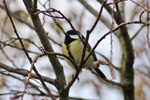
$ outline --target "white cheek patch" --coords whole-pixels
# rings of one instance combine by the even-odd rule
[[[78,39],[80,37],[77,35],[71,35],[69,36],[73,39]]]
[[[69,36],[73,39],[79,39],[79,37],[76,33],[76,35],[71,35]],[[83,38],[85,37],[81,34],[79,34],[81,38]]]

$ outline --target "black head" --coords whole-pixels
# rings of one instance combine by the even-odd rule
[[[69,30],[65,33],[68,35],[77,35],[77,31],[80,35],[80,32],[79,31]]]
[[[81,38],[85,38],[84,37],[79,31],[70,30],[66,32],[66,38],[67,36],[73,39],[78,39],[80,37],[78,36],[79,34]]]
[[[70,30],[68,31],[67,31],[65,35],[66,35],[64,43],[67,45],[71,43],[73,41],[77,39],[79,39],[78,33],[81,37],[82,38],[83,38],[82,34],[78,31]]]

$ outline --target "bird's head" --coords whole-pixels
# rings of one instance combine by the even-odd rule
[[[78,39],[79,38],[79,34],[81,38],[85,38],[84,37],[79,31],[71,30],[70,30],[66,32],[66,36],[67,38],[70,37],[72,39]]]

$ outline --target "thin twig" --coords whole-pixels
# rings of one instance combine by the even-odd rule
[[[53,20],[56,24],[63,32],[64,33],[65,33],[64,28],[63,30],[62,26],[60,26],[58,22],[57,22],[55,18],[52,17]],[[43,5],[41,6],[45,8],[46,11],[47,7],[46,9],[45,5],[48,1],[49,0],[46,1],[44,5],[42,4],[40,0],[37,1],[41,4],[39,5]],[[50,15],[52,14],[50,13],[49,13]],[[51,1],[49,1],[49,2],[50,2]],[[50,5],[49,6],[50,8]]]
[[[85,55],[85,51],[88,43],[89,37],[92,31],[93,31],[97,24],[102,14],[102,13],[105,3],[108,1],[106,0],[102,3],[102,7],[101,5],[100,10],[94,24],[93,25],[90,30],[87,31],[86,40],[85,41],[84,48],[82,52],[81,64],[83,64],[87,61],[84,61]]]
[[[8,71],[6,72],[11,72],[24,76],[28,76],[29,72],[28,74],[29,71],[25,69],[14,68],[0,62],[0,68],[7,70],[4,72]],[[55,85],[55,83],[54,79],[48,78],[50,77],[42,76],[41,74],[41,77],[44,81],[49,83]],[[31,73],[31,77],[39,80],[38,76],[35,74]]]
[[[41,54],[39,55],[32,61],[31,66],[29,72],[28,77],[25,84],[28,84],[29,82],[30,77],[31,79],[31,73],[34,66],[34,64],[37,60],[38,58],[44,55],[45,54]],[[25,85],[25,89],[23,93],[25,93],[25,91],[27,87],[27,85]],[[43,87],[44,89],[44,86]]]
[[[97,17],[98,13],[95,9],[84,0],[78,0],[86,9],[88,11],[96,17]],[[110,20],[109,22],[108,19],[102,15],[101,14],[101,18],[98,20],[100,20],[104,23],[106,27],[110,28],[111,26]],[[106,5],[106,4],[105,3],[105,5]]]
[[[25,48],[21,39],[17,31],[13,21],[7,7],[5,0],[3,0],[3,2],[5,6],[7,13],[8,16],[12,24],[14,31],[16,35],[19,40],[22,47],[30,63],[32,63],[32,59],[29,57],[28,53]],[[38,72],[35,66],[34,65],[33,69],[39,78],[43,85],[47,93],[51,96],[53,100],[55,100],[55,99],[52,95],[48,88],[41,77],[41,76]],[[22,96],[22,100],[23,98],[24,93]],[[27,88],[27,83],[26,86]],[[26,89],[26,88],[25,87],[25,89]]]
[[[71,27],[76,33],[84,45],[84,42],[80,35],[76,30],[69,19],[62,13],[60,13],[62,12],[53,8],[49,8],[48,10],[44,11],[42,11],[38,9],[35,9],[38,11],[35,13],[34,14],[44,13],[43,14],[48,16],[51,17],[59,19],[64,19],[68,22]],[[62,16],[54,16],[50,14],[46,14],[49,13],[53,13],[56,12]],[[65,31],[64,34],[66,34]]]
[[[20,22],[21,22],[28,26],[29,28],[34,29],[33,26],[26,21],[24,20],[20,17],[10,11],[9,12],[11,16],[12,14],[12,18],[13,17]],[[6,11],[5,7],[1,5],[0,4],[0,8],[4,10],[5,11]]]
[[[138,3],[132,0],[129,0],[132,2],[145,10],[146,10],[146,8]]]
[[[113,5],[111,4],[118,3],[126,1],[129,1],[127,0],[116,0],[111,3],[109,3],[105,6]]]
[[[149,49],[150,47],[150,43],[149,34],[150,34],[149,31],[150,33],[149,28],[149,24],[147,27],[147,41]]]
[[[150,36],[149,38],[150,35],[150,31],[149,27],[150,27],[148,24],[147,27],[147,39],[149,49],[150,47]],[[149,18],[150,9],[149,8],[149,1],[147,0],[147,10],[148,8],[147,15],[147,23],[150,19]]]
[[[133,40],[141,31],[145,26],[144,23],[140,28],[133,36],[132,38],[131,36],[131,40]]]
[[[0,48],[1,49],[3,54],[4,54],[7,59],[7,60],[11,62],[13,66],[17,68],[17,66],[13,60],[7,55],[3,48]]]
[[[121,27],[125,25],[134,24],[139,24],[150,25],[150,23],[147,23],[139,21],[130,21],[132,22],[128,22],[122,23],[112,30],[103,35],[97,42],[93,48],[90,52],[88,56],[85,58],[85,63],[89,57],[90,57],[92,53],[96,48],[101,41],[108,35],[112,32],[116,31],[117,30]]]
[[[24,49],[22,48],[21,48],[14,46],[10,44],[8,44],[4,41],[0,41],[1,44],[3,44],[2,48],[1,46],[0,49],[6,47],[4,46],[8,46],[22,51]],[[28,53],[39,54],[38,52],[34,52],[34,51],[27,50]]]
[[[95,22],[91,28],[92,29],[88,30],[87,34],[88,32],[89,34],[93,31],[97,24],[102,14],[103,9],[107,1],[108,0],[104,0],[100,8],[100,10],[97,17]]]
[[[63,54],[54,52],[50,52],[44,51],[44,54],[49,55],[56,55],[61,56],[67,59],[72,63],[76,70],[77,70],[78,67],[74,60],[73,60],[69,57]]]
[[[96,53],[105,59],[107,62],[110,62],[115,69],[117,70],[120,71],[120,68],[115,66],[115,65],[112,64],[107,57],[100,53],[99,52],[95,51],[95,53]],[[109,64],[104,64],[104,65],[108,65],[109,66]],[[103,65],[103,64],[102,64]]]
[[[11,91],[13,92],[1,93],[0,92],[0,96],[7,95],[12,95],[10,94],[17,95],[18,93],[22,93],[24,91]],[[33,93],[29,92],[31,93],[28,92],[24,93],[30,95],[35,96],[39,96],[50,97],[50,96],[46,94],[42,95],[44,94]],[[74,100],[92,100],[90,99],[83,98],[77,97],[71,97],[70,95],[69,99]],[[56,97],[60,97],[58,95],[54,95]],[[97,99],[91,99],[94,100],[99,100]],[[47,99],[48,99],[48,98],[47,97]]]
[[[83,40],[84,44],[83,42],[84,46],[84,48],[83,49],[81,58],[78,69],[76,72],[74,77],[68,84],[65,88],[67,90],[70,88],[78,77],[79,74],[82,68],[82,65],[87,61],[84,61],[85,55],[85,51],[87,46],[90,33],[93,31],[97,24],[99,20],[102,13],[103,8],[105,4],[107,1],[108,0],[105,0],[100,8],[99,14],[98,15],[94,24],[91,28],[91,29],[87,31],[87,34],[85,42]]]
[[[0,72],[3,76],[4,75],[12,77],[21,81],[23,81],[23,79],[21,79],[21,78],[9,73],[8,74],[1,72]],[[43,95],[46,95],[44,92],[39,89],[36,85],[31,82],[29,82],[30,85],[37,90]]]

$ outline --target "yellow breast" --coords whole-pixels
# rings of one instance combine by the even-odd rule
[[[74,61],[77,63],[75,64],[79,64],[81,59],[83,48],[84,47],[82,42],[80,42],[82,41],[78,39],[74,41],[69,44],[69,49]],[[92,67],[93,65],[94,59],[92,55],[91,55],[84,65],[83,64],[82,68]],[[62,50],[63,54],[69,57],[70,57],[68,53],[68,51],[66,46],[63,42],[62,46]],[[65,58],[65,59],[69,65],[73,67],[73,65],[69,60]],[[89,53],[88,50],[87,52],[86,50],[85,57],[87,57]]]

